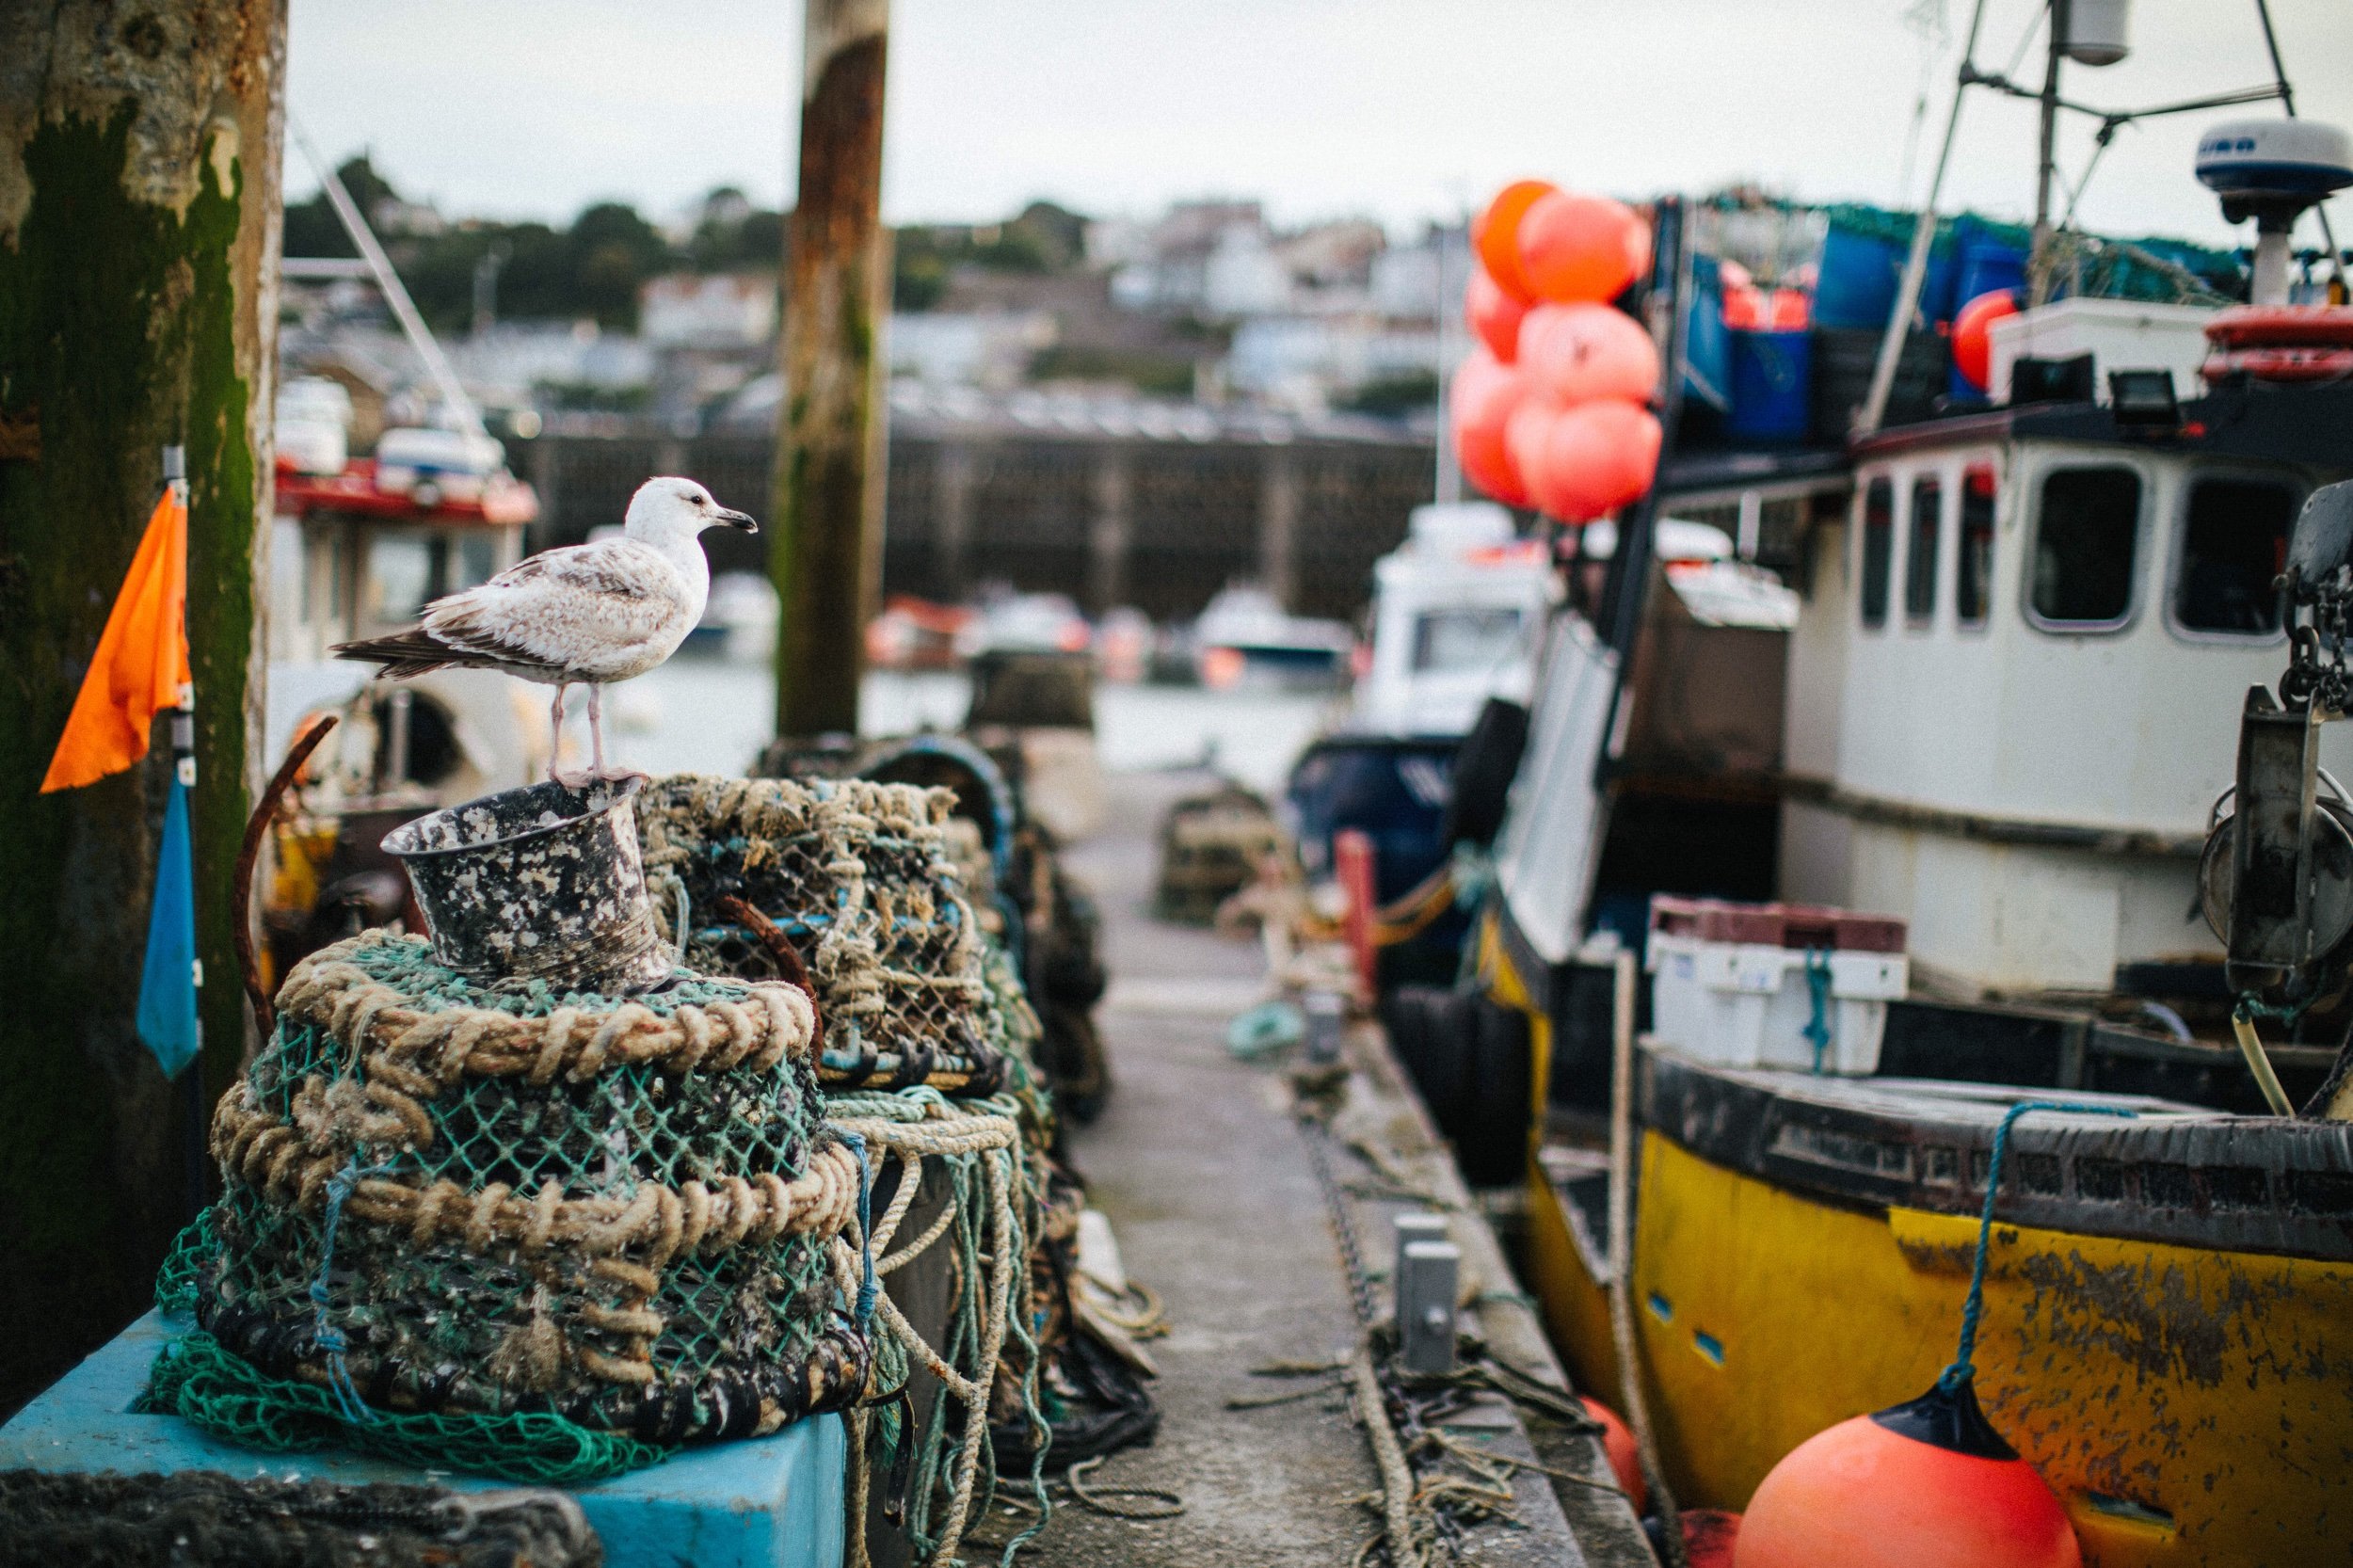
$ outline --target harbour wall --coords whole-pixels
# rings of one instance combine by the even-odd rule
[[[1369,600],[1372,563],[1402,540],[1412,508],[1433,498],[1433,450],[1426,438],[1301,434],[1274,422],[1169,432],[957,427],[894,419],[888,448],[883,591],[958,601],[986,583],[1068,594],[1091,614],[1130,604],[1161,620],[1193,616],[1229,581],[1263,583],[1296,615],[1350,617]],[[618,524],[632,488],[654,474],[685,473],[705,482],[722,502],[760,518],[761,536],[708,535],[715,569],[761,569],[775,441],[765,434],[705,433],[679,436],[625,429],[593,432],[555,431],[508,444],[513,468],[536,487],[544,507],[532,547],[580,540],[592,527]]]

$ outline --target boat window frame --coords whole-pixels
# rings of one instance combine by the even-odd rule
[[[2169,634],[2186,644],[2254,648],[2281,644],[2288,637],[2284,626],[2263,633],[2190,628],[2178,617],[2178,598],[2187,552],[2191,498],[2198,484],[2208,479],[2279,484],[2290,493],[2288,536],[2292,541],[2295,524],[2315,486],[2311,476],[2300,470],[2226,460],[2188,464],[2181,471],[2172,505],[2172,535],[2164,584],[2162,618]]]
[[[1991,631],[1997,599],[1995,588],[2002,553],[2000,544],[2004,477],[2003,465],[1993,456],[1963,458],[1958,469],[1954,485],[1951,603],[1954,628],[1959,634],[1981,637]],[[1978,584],[1978,613],[1973,616],[1965,614],[1962,599],[1963,562],[1968,551],[1967,518],[1972,476],[1981,471],[1992,477],[1987,523],[1988,542],[1983,578]]]
[[[1859,631],[1881,634],[1887,630],[1897,571],[1896,556],[1901,532],[1896,514],[1897,493],[1893,470],[1874,474],[1857,492],[1856,531],[1856,603]],[[1881,487],[1886,488],[1887,546],[1879,577],[1878,610],[1875,617],[1870,607],[1873,595],[1873,575],[1870,559],[1871,491]]]
[[[1926,465],[1910,471],[1904,491],[1902,594],[1904,625],[1909,632],[1930,632],[1937,622],[1937,606],[1945,553],[1945,545],[1949,511],[1945,499],[1951,489],[1942,465]],[[1936,504],[1922,608],[1915,610],[1913,596],[1916,548],[1920,540],[1918,508],[1923,487],[1934,487]]]
[[[2023,619],[2039,633],[2059,638],[2112,636],[2131,630],[2146,603],[2147,558],[2153,530],[2157,482],[2149,466],[2125,452],[2069,454],[2036,465],[2029,475],[2030,489],[2021,502],[2031,509],[2027,526],[2021,530],[2018,595]],[[2137,493],[2133,536],[2134,555],[2128,579],[2126,605],[2117,617],[2100,620],[2056,620],[2042,615],[2034,604],[2036,564],[2043,523],[2043,501],[2049,480],[2059,473],[2121,469],[2137,478]]]

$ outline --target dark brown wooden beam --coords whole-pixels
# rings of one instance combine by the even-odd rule
[[[888,245],[879,216],[888,0],[807,0],[798,186],[787,264],[782,399],[770,570],[780,599],[776,724],[780,737],[856,730],[865,629],[878,587],[886,404],[879,340],[888,301]]]

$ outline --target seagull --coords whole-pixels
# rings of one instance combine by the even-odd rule
[[[402,680],[454,666],[489,668],[556,688],[552,715],[559,743],[568,688],[587,684],[593,765],[585,782],[626,776],[604,770],[600,697],[603,685],[643,674],[666,661],[703,616],[710,586],[709,567],[697,537],[704,529],[720,524],[757,534],[751,516],[719,506],[703,485],[683,477],[656,477],[640,486],[629,504],[622,536],[543,551],[472,587],[427,604],[418,625],[392,635],[337,645],[329,650],[341,658],[378,664],[382,677]],[[580,787],[558,772],[552,748],[548,775],[556,782]]]

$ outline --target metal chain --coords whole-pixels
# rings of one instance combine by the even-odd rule
[[[1330,1160],[1331,1135],[1328,1126],[1319,1117],[1308,1113],[1298,1118],[1344,1268],[1353,1309],[1361,1328],[1369,1331],[1378,1320],[1357,1233]]]
[[[2353,670],[2348,670],[2347,640],[2353,632],[2353,587],[2341,570],[2315,586],[2282,579],[2289,621],[2290,663],[2279,684],[2281,702],[2292,709],[2314,704],[2330,712],[2353,712]],[[2295,625],[2295,604],[2309,601],[2313,615],[2310,624]]]

